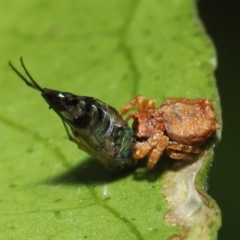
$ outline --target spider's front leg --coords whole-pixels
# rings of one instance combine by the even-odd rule
[[[139,95],[135,97],[119,111],[120,115],[124,115],[125,114],[131,110],[136,106],[138,107],[138,112],[142,112],[146,111],[146,110],[151,108],[155,108],[155,105],[156,101],[152,99],[148,99],[145,97],[141,95]],[[128,117],[129,120],[132,117]]]
[[[156,131],[156,133],[148,138],[148,140],[143,142],[137,142],[134,144],[133,145],[133,158],[137,160],[138,159],[142,158],[148,155],[148,157],[147,168],[151,169],[155,166],[162,154],[165,148],[167,147],[168,143],[169,140],[167,136],[166,137],[162,131]]]

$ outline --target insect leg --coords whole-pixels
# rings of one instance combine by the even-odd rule
[[[65,122],[63,119],[61,119],[67,134],[68,135],[68,139],[73,142],[77,144],[78,144],[74,137],[74,136],[71,135]]]

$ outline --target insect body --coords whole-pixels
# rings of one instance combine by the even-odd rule
[[[23,68],[30,81],[28,80],[9,62],[10,66],[17,75],[29,86],[41,92],[42,96],[53,110],[54,110],[61,119],[66,130],[69,140],[77,144],[78,147],[100,161],[107,167],[114,170],[121,169],[127,166],[130,166],[134,163],[131,157],[131,149],[133,137],[132,129],[128,126],[127,122],[123,120],[120,114],[114,108],[99,100],[91,97],[81,96],[76,95],[66,92],[62,92],[45,88],[41,88],[28,72],[21,57],[20,60]]]
[[[201,145],[220,128],[220,124],[217,123],[216,116],[212,102],[207,99],[192,99],[180,98],[166,99],[159,108],[155,108],[155,101],[151,99],[147,99],[143,96],[136,96],[124,107],[120,110],[120,114],[123,115],[138,105],[138,111],[129,114],[126,120],[133,119],[133,129],[135,134],[133,146],[133,158],[136,160],[148,156],[148,168],[153,168],[161,156],[165,148],[167,153],[172,159],[181,159],[192,160],[197,154],[201,153]]]

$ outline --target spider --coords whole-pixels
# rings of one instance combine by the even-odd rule
[[[201,145],[219,129],[221,124],[217,123],[216,116],[213,104],[210,100],[206,99],[169,98],[165,100],[159,108],[155,108],[156,102],[152,99],[148,99],[145,97],[140,95],[135,97],[118,112],[123,115],[131,110],[136,106],[138,106],[138,111],[129,114],[126,119],[127,121],[133,118],[133,128],[135,135],[135,139],[132,148],[132,155],[135,160],[148,156],[147,168],[152,169],[159,160],[165,149],[170,158],[178,160],[193,160],[196,156],[202,152]]]

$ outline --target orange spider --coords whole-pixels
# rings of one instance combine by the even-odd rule
[[[171,158],[179,160],[181,159],[192,160],[197,154],[201,153],[200,146],[220,128],[220,124],[217,123],[216,116],[212,102],[207,99],[194,99],[178,98],[166,99],[159,108],[155,108],[155,100],[147,99],[143,96],[136,96],[118,112],[122,115],[125,114],[131,110],[136,106],[138,106],[138,111],[131,113],[127,116],[126,120],[133,119],[133,128],[135,135],[135,141],[132,146],[133,152],[133,158],[136,160],[148,156],[148,160],[147,167],[150,169],[154,167],[166,148],[167,153]]]

